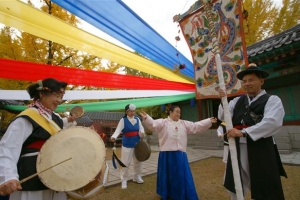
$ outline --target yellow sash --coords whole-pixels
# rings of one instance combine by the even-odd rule
[[[26,109],[17,116],[23,116],[25,115],[29,117],[33,120],[48,132],[52,135],[53,135],[58,132],[57,128],[53,125],[46,119],[35,110],[33,109]]]

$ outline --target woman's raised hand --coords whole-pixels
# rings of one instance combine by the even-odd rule
[[[139,113],[142,117],[142,118],[144,121],[147,117],[147,113],[144,111],[140,111]]]

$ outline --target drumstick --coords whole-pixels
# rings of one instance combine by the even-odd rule
[[[69,158],[54,165],[41,171],[27,177],[20,181],[19,180],[19,184],[21,184],[38,175],[52,168],[65,162],[72,159],[72,158],[73,157]]]

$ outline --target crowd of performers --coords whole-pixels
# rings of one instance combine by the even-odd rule
[[[237,78],[241,80],[245,95],[234,98],[229,104],[229,111],[232,118],[233,128],[227,131],[223,122],[217,130],[219,137],[224,137],[226,145],[227,138],[234,138],[236,147],[243,191],[244,196],[250,190],[252,199],[261,200],[283,200],[284,196],[280,176],[287,176],[281,162],[273,136],[282,125],[285,112],[280,98],[275,95],[269,95],[262,87],[264,80],[269,74],[256,66],[250,66],[245,70],[238,73]],[[18,181],[36,173],[36,162],[38,153],[43,144],[55,131],[50,123],[40,123],[44,120],[52,121],[62,129],[76,124],[73,117],[62,118],[54,112],[60,103],[61,105],[67,84],[51,78],[47,78],[29,86],[27,90],[33,101],[26,110],[20,113],[10,124],[0,143],[0,199],[23,200],[67,200],[67,195],[63,192],[56,192],[46,187],[37,176],[20,185]],[[119,135],[123,132],[121,155],[121,162],[127,166],[122,168],[120,176],[122,189],[127,189],[128,170],[133,159],[133,181],[139,184],[143,184],[142,173],[142,162],[138,161],[135,155],[135,147],[145,134],[144,126],[148,129],[157,133],[160,151],[158,159],[156,193],[164,200],[170,199],[175,200],[199,200],[190,168],[186,151],[187,145],[187,134],[200,133],[209,129],[212,125],[217,122],[217,118],[212,117],[197,122],[193,122],[181,119],[181,109],[177,106],[170,107],[168,111],[168,117],[164,119],[154,119],[143,111],[139,112],[141,119],[135,114],[136,106],[128,103],[125,107],[125,116],[121,118],[113,135],[108,139],[114,143]],[[224,186],[229,191],[229,195],[232,200],[237,199],[236,194],[230,153],[227,144],[224,148],[224,155],[223,159],[226,164],[224,180]],[[224,113],[222,103],[217,114],[220,122],[224,121]],[[220,88],[219,93],[220,98],[227,95]]]

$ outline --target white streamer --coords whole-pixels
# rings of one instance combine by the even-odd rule
[[[65,100],[84,100],[107,99],[113,99],[136,98],[151,97],[168,96],[190,94],[194,93],[194,91],[192,92],[183,91],[169,90],[105,90],[107,91],[100,90],[78,91],[71,91],[67,90],[63,98]],[[0,90],[0,100],[29,100],[31,99],[27,91],[23,90]]]

